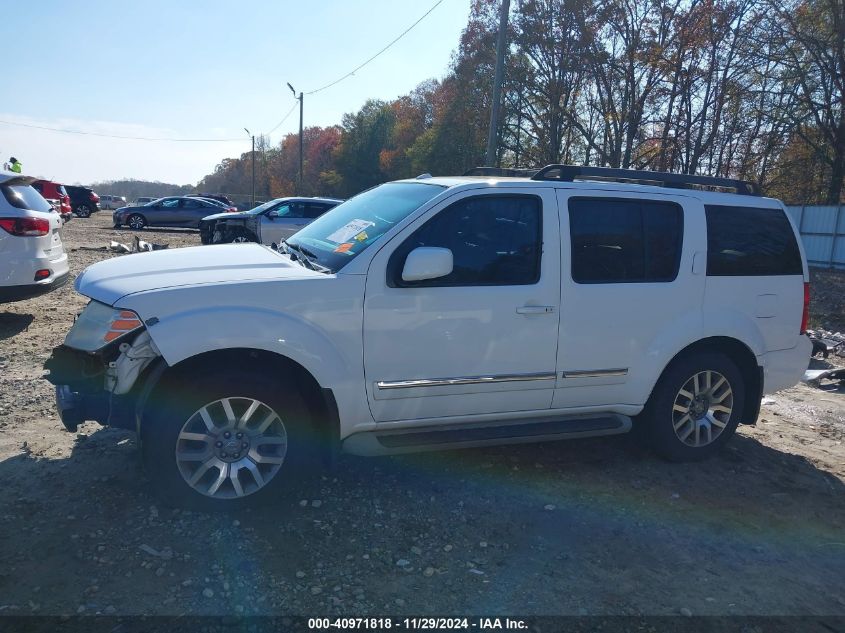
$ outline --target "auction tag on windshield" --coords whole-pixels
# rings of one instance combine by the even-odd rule
[[[374,222],[357,219],[351,221],[333,233],[326,237],[326,240],[332,242],[340,244],[348,241],[354,236],[360,233],[369,227],[374,226]]]
[[[348,242],[346,243],[341,244],[333,251],[336,253],[348,253],[350,250],[354,245],[353,243]]]

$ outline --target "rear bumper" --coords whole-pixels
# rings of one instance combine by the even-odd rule
[[[69,279],[69,272],[64,272],[53,277],[45,282],[31,284],[0,287],[0,303],[19,301],[39,296],[48,293],[65,285]]]
[[[801,335],[795,347],[790,349],[768,352],[758,357],[758,364],[763,367],[763,394],[769,394],[793,386],[801,380],[809,364],[812,348],[812,344],[807,336]]]

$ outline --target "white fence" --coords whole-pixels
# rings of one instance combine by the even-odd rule
[[[809,265],[819,267],[845,269],[845,212],[842,205],[824,206],[807,206],[787,206],[788,210],[799,229]]]

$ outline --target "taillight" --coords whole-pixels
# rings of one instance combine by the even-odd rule
[[[37,218],[0,218],[0,227],[8,233],[14,236],[42,236],[47,235],[50,231],[50,224],[48,220]]]
[[[97,203],[99,202],[99,196],[95,193],[91,192],[89,195],[91,201]]]
[[[38,282],[39,281],[49,278],[51,273],[50,269],[40,269],[36,271],[34,277],[34,281]]]
[[[128,310],[115,311],[109,329],[103,337],[104,342],[110,342],[140,327],[143,325],[137,314]]]
[[[802,318],[800,332],[802,335],[807,331],[809,323],[810,307],[810,284],[807,282],[804,283],[804,298]]]

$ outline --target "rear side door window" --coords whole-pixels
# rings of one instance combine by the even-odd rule
[[[305,209],[305,213],[304,217],[311,219],[315,219],[320,216],[327,211],[331,207],[327,205],[321,204],[312,203],[308,203]]]
[[[799,248],[791,225],[782,209],[713,205],[705,205],[708,240],[707,276],[756,276],[803,275],[803,266]]]
[[[413,233],[393,254],[388,265],[388,285],[396,287],[484,286],[529,285],[539,282],[542,246],[542,207],[539,197],[528,195],[487,195],[463,199],[446,208]],[[414,249],[423,246],[448,248],[453,254],[453,272],[444,277],[416,282],[407,282],[401,279],[401,272],[408,254]]]
[[[569,211],[571,254],[571,274],[574,282],[581,284],[620,283],[649,283],[674,281],[678,274],[683,238],[683,209],[676,203],[645,199],[589,198],[576,197],[569,200]]]

